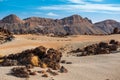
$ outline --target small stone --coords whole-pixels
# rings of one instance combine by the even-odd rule
[[[42,77],[49,77],[48,74],[43,74]]]
[[[66,64],[72,64],[72,62],[66,62]]]
[[[26,66],[27,69],[31,69],[35,67],[30,64],[29,64],[27,65]]]
[[[67,73],[68,71],[63,65],[60,69],[60,72],[63,73]]]
[[[47,72],[54,76],[58,75],[58,73],[56,72],[54,72],[50,69],[48,69]]]
[[[30,75],[37,75],[37,72],[35,71],[33,72],[31,72]]]
[[[62,64],[66,63],[66,60],[62,60],[61,63],[64,63]]]
[[[40,71],[37,72],[40,73],[45,74],[47,72],[44,70]]]

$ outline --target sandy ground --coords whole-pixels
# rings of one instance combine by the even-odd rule
[[[95,56],[79,57],[70,56],[68,57],[64,56],[62,59],[69,61],[70,61],[74,64],[60,64],[63,65],[69,70],[69,72],[64,74],[59,74],[58,76],[52,77],[56,80],[108,80],[106,79],[113,80],[120,80],[120,75],[119,77],[120,71],[120,53],[116,53],[118,54],[99,55]],[[20,52],[24,50],[34,48],[42,45],[48,48],[52,47],[53,48],[58,49],[62,47],[71,49],[74,48],[82,47],[90,44],[102,41],[108,41],[112,39],[114,39],[120,41],[120,35],[116,35],[100,36],[82,36],[84,35],[78,36],[71,36],[67,38],[59,38],[43,36],[31,35],[15,35],[16,38],[11,42],[8,42],[4,44],[0,45],[0,53],[4,55],[8,55],[8,54]],[[0,67],[1,74],[0,76],[0,80],[27,80],[27,79],[16,78],[16,77],[9,75],[10,69],[13,67]],[[51,80],[51,78],[42,78],[40,74],[36,76],[31,76],[28,80]],[[39,68],[35,68],[35,70],[42,70]]]
[[[5,55],[13,53],[17,53],[22,51],[28,49],[34,48],[38,46],[44,46],[48,48],[53,48],[58,49],[62,47],[69,49],[73,48],[84,47],[86,45],[87,45],[98,42],[103,41],[108,41],[112,39],[114,39],[120,41],[120,35],[116,35],[100,36],[90,36],[84,35],[74,36],[70,36],[66,38],[62,38],[50,37],[45,36],[29,35],[15,35],[16,38],[11,42],[3,43],[5,44],[0,45],[0,54]]]

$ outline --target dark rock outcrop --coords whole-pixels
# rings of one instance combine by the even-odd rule
[[[29,70],[25,67],[16,67],[11,70],[13,72],[11,74],[17,77],[25,78],[29,78],[29,74],[30,74]]]
[[[5,60],[1,63],[1,65],[6,66],[14,66],[19,65],[23,65],[27,66],[26,65],[38,66],[42,67],[41,66],[45,67],[49,67],[55,70],[61,69],[60,68],[60,64],[59,64],[61,60],[62,54],[62,53],[56,50],[51,48],[50,50],[49,48],[47,52],[47,49],[45,47],[41,46],[34,49],[28,50],[26,50],[20,53],[15,54],[11,54],[2,58]]]
[[[77,56],[81,56],[94,55],[105,54],[109,54],[114,51],[117,51],[120,46],[120,42],[114,40],[110,40],[110,42],[106,43],[108,42],[101,42],[97,44],[95,44],[89,45],[83,48],[81,52],[81,49],[80,51],[77,49],[73,51],[69,52],[72,53],[81,53],[76,55]]]
[[[111,34],[120,34],[120,29],[117,27],[113,29],[113,33]]]
[[[5,43],[3,42],[11,41],[14,37],[11,32],[6,29],[0,28],[0,44]]]

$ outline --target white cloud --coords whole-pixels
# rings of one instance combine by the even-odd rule
[[[119,5],[113,4],[95,4],[87,3],[85,4],[79,4],[65,5],[60,5],[46,6],[40,7],[37,9],[48,10],[59,10],[72,11],[76,11],[89,12],[91,11],[103,13],[102,12],[114,13],[112,14],[117,13],[119,13],[120,15],[120,5],[118,4]]]
[[[50,12],[45,15],[52,16],[59,16],[57,14]]]
[[[68,0],[68,2],[75,3],[81,3],[82,4],[86,2],[83,0]]]
[[[97,2],[101,2],[105,0],[89,0],[92,1]]]
[[[73,3],[84,4],[89,2],[87,1],[97,2],[101,2],[105,0],[66,0],[69,2]]]

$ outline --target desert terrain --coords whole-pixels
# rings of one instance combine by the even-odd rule
[[[109,41],[112,39],[116,39],[114,40],[120,41],[120,34],[112,35],[99,36],[91,35],[75,35],[61,38],[59,37],[52,37],[36,35],[32,35],[28,34],[30,35],[15,35],[14,34],[15,38],[13,41],[5,43],[0,45],[0,54],[2,55],[6,55],[14,53],[14,54],[22,51],[27,49],[31,49],[40,46],[44,46],[48,48],[54,48],[60,50],[58,49],[64,48],[63,55],[62,59],[65,60],[70,61],[73,63],[71,64],[60,64],[63,65],[68,69],[68,73],[61,74],[57,76],[53,77],[54,79],[55,80],[120,80],[120,75],[119,77],[120,71],[120,53],[112,54],[97,55],[93,56],[80,57],[70,56],[66,54],[68,52],[73,49],[81,48],[90,44],[91,44],[103,41]],[[12,67],[0,67],[1,73],[0,80],[53,80],[50,78],[42,78],[41,75],[34,76],[29,78],[30,79],[19,78],[13,77],[15,76],[8,75]],[[34,69],[36,70],[40,70],[42,69],[38,67]]]

